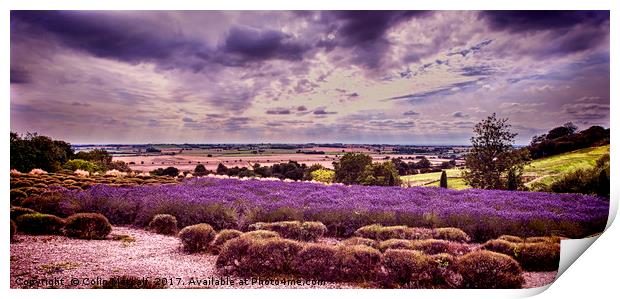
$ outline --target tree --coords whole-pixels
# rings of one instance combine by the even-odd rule
[[[10,136],[10,167],[26,173],[34,168],[39,168],[49,172],[54,172],[60,170],[63,164],[73,157],[74,153],[69,143],[59,140],[54,140],[49,137],[40,135],[36,133],[27,133],[23,137],[11,131]]]
[[[416,167],[420,169],[430,168],[432,165],[430,161],[425,157],[423,157],[416,163]]]
[[[67,161],[63,166],[63,168],[73,171],[78,170],[78,169],[88,171],[89,173],[93,173],[101,170],[100,166],[96,163],[90,161],[79,159],[74,159]]]
[[[199,176],[203,176],[208,174],[208,172],[206,168],[203,164],[197,164],[194,170],[194,175]]]
[[[574,134],[577,130],[579,128],[571,122],[568,122],[563,125],[559,127],[554,128],[547,133],[546,135],[546,139],[550,140],[570,135]]]
[[[335,177],[335,173],[333,170],[327,169],[318,169],[311,172],[311,179],[315,181],[326,183],[331,183],[333,182]]]
[[[518,150],[513,147],[514,139],[517,134],[510,131],[510,124],[508,124],[508,119],[498,119],[495,113],[475,125],[474,130],[475,136],[471,137],[472,148],[468,152],[465,157],[465,165],[464,178],[467,183],[474,188],[487,189],[507,189],[507,177],[509,172],[513,172],[515,178],[519,176],[522,171],[527,159],[526,151]]]
[[[226,175],[228,172],[228,168],[224,165],[221,163],[219,163],[217,167],[216,172],[219,175]]]
[[[386,186],[401,186],[401,181],[397,169],[391,161],[380,163],[372,163],[367,165],[361,175],[359,181],[363,185]]]
[[[447,173],[444,171],[442,171],[440,179],[440,187],[443,188],[448,188]]]
[[[340,158],[339,162],[334,162],[335,172],[335,178],[336,182],[347,184],[355,184],[360,183],[360,179],[362,174],[368,165],[372,164],[372,158],[366,154],[358,153],[346,153]]]

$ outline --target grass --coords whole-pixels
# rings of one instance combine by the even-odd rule
[[[404,185],[413,186],[439,186],[439,182],[441,174],[441,172],[435,172],[431,173],[427,173],[414,175],[401,176],[401,180],[403,181]],[[445,170],[448,177],[448,187],[452,189],[456,189],[458,190],[468,188],[468,187],[465,183],[461,177],[461,169],[454,168],[452,169],[447,169]]]
[[[610,152],[610,145],[604,145],[606,146],[595,147],[578,150],[532,161],[524,170],[524,177],[532,179],[525,185],[530,185],[533,183],[548,185],[559,179],[566,174],[581,168],[589,168],[595,166],[597,160],[604,155]]]
[[[587,148],[532,161],[524,168],[524,179],[527,181],[526,186],[530,187],[534,182],[538,185],[549,185],[563,176],[580,168],[587,168],[595,166],[597,160],[604,155],[610,153],[610,145]],[[403,176],[401,178],[404,184],[410,186],[439,186],[440,172]],[[470,188],[461,177],[461,169],[445,169],[448,176],[448,188],[460,190]]]

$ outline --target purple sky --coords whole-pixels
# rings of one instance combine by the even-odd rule
[[[433,144],[467,144],[475,123],[493,112],[509,119],[518,135],[517,143],[528,143],[532,136],[571,120],[581,128],[597,125],[609,127],[610,76],[609,71],[609,12],[559,11],[550,12],[400,11],[361,12],[217,11],[61,11],[35,12],[13,11],[11,15],[11,130],[19,132],[34,131],[75,143],[120,143],[325,142]]]

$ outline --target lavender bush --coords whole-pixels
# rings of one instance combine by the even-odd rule
[[[609,203],[597,197],[574,194],[552,194],[546,193],[471,189],[459,191],[442,188],[406,188],[396,187],[325,185],[316,183],[204,178],[195,178],[176,185],[155,185],[118,188],[99,184],[87,190],[64,190],[62,208],[74,212],[92,212],[103,213],[113,224],[135,224],[145,227],[155,214],[170,214],[176,217],[181,227],[199,223],[208,223],[216,229],[233,228],[245,230],[252,223],[290,220],[319,221],[327,226],[329,235],[349,237],[360,227],[375,223],[386,225],[406,225],[412,227],[459,227],[476,241],[492,239],[504,234],[522,236],[560,235],[571,238],[580,238],[603,230],[607,220]]]

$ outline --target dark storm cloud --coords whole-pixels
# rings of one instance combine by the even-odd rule
[[[322,13],[321,17],[324,23],[332,24],[330,27],[331,33],[336,36],[332,39],[323,39],[317,45],[330,50],[337,47],[353,48],[353,54],[352,61],[356,64],[363,65],[369,68],[375,68],[379,66],[386,49],[389,47],[389,42],[385,37],[385,33],[394,26],[413,17],[422,17],[431,13],[424,11],[331,11]]]
[[[469,115],[464,113],[464,112],[459,111],[452,113],[452,117],[459,118],[464,118],[469,116]]]
[[[322,115],[337,114],[337,112],[332,112],[324,110],[327,108],[323,107],[319,107],[315,109],[313,113],[315,115]]]
[[[12,27],[17,30],[34,30],[39,34],[49,33],[62,43],[69,47],[87,52],[98,57],[109,58],[132,63],[147,61],[159,61],[169,58],[176,53],[190,53],[195,55],[201,52],[203,46],[196,42],[185,39],[181,35],[154,29],[154,24],[143,19],[111,16],[88,12],[66,11],[11,11],[11,18]]]
[[[250,61],[273,59],[294,60],[298,60],[302,59],[304,53],[308,50],[307,46],[301,44],[294,40],[291,36],[279,31],[273,30],[260,30],[248,27],[233,27],[229,32],[221,49],[225,54],[231,54],[237,58],[239,63]]]
[[[581,24],[587,24],[597,26],[609,21],[609,11],[482,11],[479,15],[486,20],[492,29],[499,30],[507,30],[512,32],[535,31],[543,30],[564,29],[572,27]]]
[[[16,68],[11,68],[10,71],[10,83],[13,84],[22,84],[29,83],[30,81],[30,77],[28,73],[25,70]]]
[[[449,53],[448,56],[457,55],[461,55],[462,57],[466,57],[467,55],[471,53],[472,54],[478,52],[483,48],[488,45],[491,44],[492,40],[485,40],[467,49],[465,49],[458,51]],[[437,61],[438,65],[444,63],[440,60]]]

